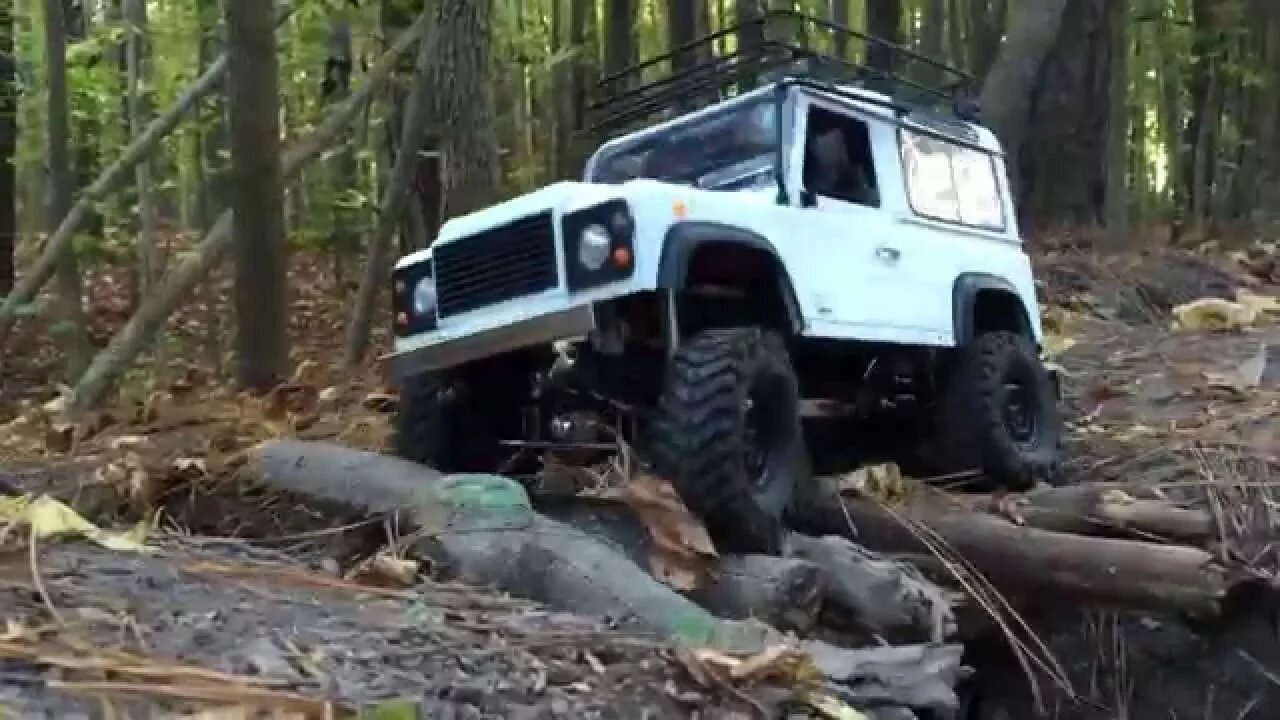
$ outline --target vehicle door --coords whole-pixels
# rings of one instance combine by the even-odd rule
[[[804,149],[794,151],[791,175],[799,185],[796,232],[791,240],[803,247],[804,282],[797,281],[797,292],[809,294],[807,305],[815,308],[818,316],[810,322],[811,331],[816,335],[910,344],[940,344],[948,330],[936,327],[928,313],[917,312],[917,306],[937,299],[922,295],[920,287],[908,275],[899,214],[888,207],[886,179],[902,178],[896,170],[896,126],[892,121],[872,117],[840,102],[802,93],[797,102],[796,137]]]

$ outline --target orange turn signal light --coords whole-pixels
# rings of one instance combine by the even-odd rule
[[[622,269],[629,268],[633,260],[630,248],[620,246],[614,249],[612,253],[612,261],[615,266]]]

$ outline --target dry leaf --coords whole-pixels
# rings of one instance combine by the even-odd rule
[[[408,587],[415,584],[422,565],[418,561],[398,557],[385,553],[378,553],[368,558],[350,570],[345,576],[347,580],[377,587]]]
[[[639,474],[627,482],[622,489],[621,498],[637,515],[648,530],[653,542],[650,558],[651,569],[656,578],[678,589],[687,591],[699,588],[713,570],[719,556],[703,523],[689,511],[669,482],[648,474]]]
[[[1204,330],[1244,328],[1255,324],[1259,314],[1257,307],[1252,307],[1239,303],[1214,297],[1205,297],[1173,308],[1174,322],[1173,329]]]
[[[839,478],[839,489],[842,494],[849,493],[891,504],[907,495],[907,482],[898,465],[892,462],[875,465],[864,466]]]
[[[834,696],[816,692],[810,692],[805,695],[804,702],[817,712],[821,717],[827,720],[867,720],[867,716]]]
[[[153,552],[151,548],[139,541],[134,533],[114,533],[103,531],[85,519],[65,504],[47,495],[42,495],[32,501],[29,496],[0,498],[0,521],[26,525],[38,539],[60,536],[78,536],[89,540],[109,549],[128,552]]]

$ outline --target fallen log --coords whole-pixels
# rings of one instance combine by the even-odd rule
[[[1194,617],[1218,617],[1229,594],[1257,584],[1256,576],[1242,569],[1228,568],[1203,549],[1134,540],[1081,536],[1015,524],[1006,519],[951,503],[921,502],[891,512],[872,500],[828,497],[808,508],[801,524],[808,531],[846,534],[851,520],[860,543],[883,552],[934,552],[930,544],[943,546],[989,577],[997,586],[1017,594],[1060,598],[1160,612],[1182,613]],[[909,529],[904,522],[926,530]]]
[[[803,559],[758,555],[721,557],[715,577],[709,578],[707,586],[693,590],[688,596],[715,614],[730,619],[755,618],[781,630],[808,631],[815,625],[823,602],[830,595],[826,589],[831,572]],[[640,568],[650,570],[651,564],[652,538],[636,514],[623,502],[556,496],[534,496],[533,503],[538,512],[579,529],[623,555]]]
[[[826,600],[846,610],[865,630],[881,636],[892,636],[905,632],[914,638],[941,642],[957,631],[955,615],[945,591],[926,579],[911,566],[882,557],[842,537],[834,535],[818,538],[792,533],[787,538],[785,552],[792,557],[802,558],[823,568],[827,577]]]
[[[809,632],[815,627],[824,597],[828,596],[827,584],[830,577],[818,565],[799,558],[787,558],[763,555],[745,555],[723,557],[715,576],[706,586],[691,593],[691,598],[718,615],[733,619],[755,618],[783,631]]]
[[[557,609],[624,621],[688,645],[708,647],[722,652],[749,655],[789,641],[778,630],[757,621],[721,619],[647,574],[618,550],[582,531],[536,512],[522,486],[507,478],[489,475],[443,475],[426,467],[395,458],[323,443],[284,440],[268,442],[257,449],[247,470],[273,488],[377,514],[393,513],[427,540],[418,547],[472,584],[485,585],[543,602]],[[874,706],[900,706],[945,713],[954,712],[959,705],[953,687],[962,674],[962,646],[936,644],[851,650],[809,640],[800,644],[839,695],[851,703]]]
[[[1018,521],[1030,527],[1064,533],[1145,539],[1157,542],[1173,542],[1205,546],[1218,535],[1215,520],[1207,510],[1182,507],[1152,494],[1142,493],[1140,489],[1108,483],[1095,483],[1035,490],[1019,496],[958,498],[955,502],[969,509],[1015,515]]]

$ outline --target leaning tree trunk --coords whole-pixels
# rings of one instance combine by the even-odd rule
[[[257,0],[225,0],[229,59],[229,123],[231,140],[233,229],[236,240],[235,304],[237,323],[237,377],[242,386],[259,391],[269,390],[285,377],[288,363],[287,324],[287,253],[284,218],[284,191],[281,166],[278,66],[272,4]]]
[[[72,169],[69,151],[69,115],[66,64],[66,19],[62,0],[45,0],[45,36],[47,63],[47,114],[48,132],[46,152],[50,183],[47,213],[47,225],[51,233],[69,212],[74,191]],[[91,349],[83,305],[81,280],[73,248],[69,246],[59,253],[56,273],[66,361],[66,377],[69,383],[79,379],[89,361]]]
[[[424,141],[429,113],[428,95],[434,89],[428,86],[428,74],[439,33],[429,33],[421,42],[410,91],[404,106],[399,149],[380,205],[361,283],[348,326],[344,362],[346,369],[354,369],[363,361],[368,349],[374,312],[384,281],[388,252],[392,238],[404,212],[411,181],[419,167],[418,155]]]
[[[54,273],[59,258],[70,248],[75,235],[89,218],[95,204],[119,187],[138,164],[150,156],[161,141],[178,126],[187,112],[220,86],[227,72],[228,57],[224,52],[180,95],[165,113],[158,117],[122,151],[120,156],[92,183],[81,191],[75,203],[61,220],[56,229],[46,241],[39,257],[24,273],[0,306],[0,347],[13,327],[19,308],[30,302]],[[293,5],[285,5],[278,11],[276,23],[281,25],[293,12]]]
[[[436,11],[436,25],[438,36],[431,64],[431,86],[436,94],[436,126],[453,128],[443,139],[443,218],[454,217],[479,207],[496,197],[501,185],[499,150],[494,131],[494,102],[486,79],[489,75],[493,0],[441,0]]]
[[[226,210],[199,244],[158,283],[156,290],[94,359],[89,368],[73,389],[71,403],[74,408],[85,409],[97,404],[139,353],[148,346],[163,323],[213,267],[221,261],[232,242],[232,211]],[[365,77],[365,82],[348,100],[332,109],[331,113],[310,135],[291,146],[282,159],[284,177],[289,178],[324,152],[357,116],[369,101],[382,87],[401,56],[416,43],[427,27],[426,19],[421,17],[416,24],[404,32]]]

